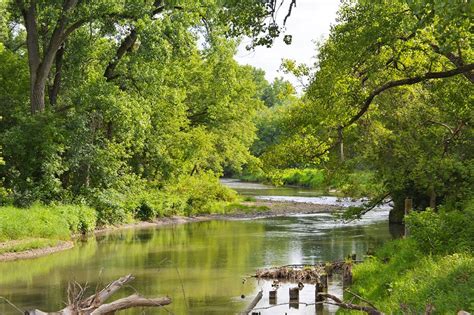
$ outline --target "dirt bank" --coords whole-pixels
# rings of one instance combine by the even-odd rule
[[[70,249],[74,247],[74,241],[58,241],[57,245],[40,248],[25,250],[27,251],[15,252],[9,252],[0,254],[0,262],[5,261],[9,261],[21,259],[25,259],[34,258]],[[8,242],[4,243],[0,243],[0,246],[5,246]],[[18,242],[16,241],[9,241],[12,242]]]

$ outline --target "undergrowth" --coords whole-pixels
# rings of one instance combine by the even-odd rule
[[[474,215],[474,205],[472,201],[467,204],[463,211],[448,211],[442,208],[437,212],[429,210],[422,212],[414,212],[405,219],[409,233],[407,238],[389,242],[379,249],[376,254],[354,268],[354,283],[351,289],[361,296],[375,304],[379,309],[388,314],[423,314],[428,304],[433,306],[436,314],[454,314],[461,310],[470,312],[474,311],[474,229],[472,222]]]

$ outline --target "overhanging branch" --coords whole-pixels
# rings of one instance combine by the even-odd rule
[[[360,119],[368,110],[374,98],[383,92],[392,88],[407,85],[411,85],[419,83],[425,81],[429,80],[434,79],[446,78],[462,74],[468,73],[474,70],[474,63],[471,63],[458,68],[447,71],[437,72],[429,72],[423,75],[414,77],[397,80],[388,82],[381,86],[377,88],[368,96],[364,102],[362,107],[355,116],[352,117],[347,123],[342,126],[343,129],[351,125]]]

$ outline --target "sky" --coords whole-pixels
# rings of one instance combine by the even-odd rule
[[[279,71],[282,59],[294,59],[298,63],[313,64],[316,53],[315,42],[327,38],[331,24],[335,24],[336,13],[339,6],[339,0],[297,0],[297,7],[293,9],[291,17],[287,20],[287,29],[286,34],[292,34],[292,45],[286,45],[283,41],[283,37],[277,38],[272,48],[258,47],[252,51],[245,50],[245,46],[250,43],[250,39],[244,39],[237,52],[235,59],[241,64],[248,64],[265,70],[267,80],[271,82],[276,77],[283,77],[293,83],[300,90],[299,83],[290,75]],[[281,15],[284,16],[285,12]]]

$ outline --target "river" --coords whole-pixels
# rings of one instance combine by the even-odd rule
[[[36,308],[46,311],[58,310],[64,306],[69,280],[87,284],[91,293],[99,284],[105,284],[123,275],[131,273],[137,277],[132,286],[124,290],[117,297],[132,294],[136,290],[146,296],[171,296],[174,302],[164,310],[150,309],[127,311],[126,314],[209,314],[234,314],[243,309],[261,288],[268,290],[270,283],[245,277],[254,273],[256,269],[289,264],[310,264],[318,261],[337,260],[355,252],[360,258],[369,250],[392,238],[388,224],[388,208],[379,208],[359,221],[348,224],[336,222],[330,213],[245,220],[211,221],[144,229],[116,231],[82,240],[71,250],[35,259],[0,263],[0,295],[24,309]],[[302,202],[351,205],[354,201],[332,197],[321,197],[319,192],[297,188],[275,189],[265,185],[226,181],[225,183],[243,194],[276,200],[284,199]],[[295,309],[286,305],[260,310],[261,314],[315,314],[315,307],[301,304]],[[300,301],[314,303],[314,290],[308,285],[300,292]],[[330,293],[341,295],[342,289],[337,278],[330,282]],[[0,301],[0,314],[18,314],[17,310]],[[288,302],[288,289],[284,286],[279,291],[278,303]],[[333,314],[336,308],[325,306],[322,314]],[[264,296],[258,307],[268,307],[268,295]]]

